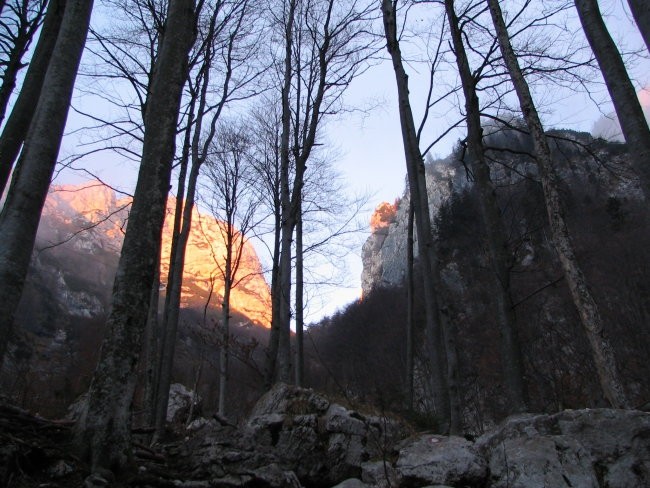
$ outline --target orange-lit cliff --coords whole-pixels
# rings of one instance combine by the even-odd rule
[[[86,259],[98,280],[110,281],[110,269],[115,263],[115,256],[121,248],[131,200],[130,196],[118,198],[113,190],[95,181],[79,185],[53,186],[46,201],[39,229],[37,248],[42,250],[50,244],[63,243],[56,247],[42,252],[58,252],[75,253],[79,258],[75,261]],[[225,250],[218,223],[211,215],[203,215],[194,209],[192,229],[187,248],[181,306],[202,309],[209,298],[211,308],[220,308],[223,290],[223,280],[218,266],[225,260]],[[251,244],[245,243],[238,277],[245,277],[232,292],[231,303],[234,310],[246,316],[255,324],[269,328],[271,303],[269,288],[262,274],[261,264]],[[173,223],[173,212],[176,202],[174,198],[168,200],[168,212],[163,231],[161,278],[163,290],[167,278]],[[102,266],[101,262],[113,261]]]

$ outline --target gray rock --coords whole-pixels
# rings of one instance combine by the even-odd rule
[[[372,461],[361,464],[361,478],[364,483],[370,484],[375,486],[378,488],[386,488],[398,486],[397,479],[397,475],[395,469],[389,461]]]
[[[296,415],[313,413],[320,414],[324,413],[329,406],[329,401],[324,397],[316,393],[312,390],[308,389],[294,387],[283,383],[278,383],[257,402],[252,411],[250,416],[251,418],[267,414],[292,414]]]
[[[443,485],[478,485],[487,477],[487,468],[485,459],[476,452],[471,442],[459,437],[448,437],[428,434],[418,437],[405,445],[400,451],[396,467],[398,477],[404,486]]]
[[[63,459],[59,459],[52,464],[47,470],[48,475],[54,479],[63,477],[68,475],[72,473],[77,469],[74,464]]]
[[[506,439],[500,447],[494,450],[491,455],[489,465],[490,469],[491,487],[496,488],[510,488],[557,487],[568,486],[576,488],[598,488],[598,483],[592,465],[590,456],[576,440],[566,436],[540,436],[542,437]]]
[[[180,383],[175,383],[170,386],[170,390],[168,404],[166,421],[177,423],[186,421],[193,402],[196,402],[195,409],[202,401],[200,397]]]
[[[355,478],[350,478],[345,480],[333,487],[331,488],[368,488],[369,485],[368,485],[364,483],[360,480]]]
[[[574,487],[604,487],[613,488],[650,486],[650,414],[644,412],[606,409],[566,410],[554,415],[524,415],[509,418],[497,428],[478,439],[476,446],[489,460],[492,486],[526,487],[539,486],[563,486],[555,483],[570,483]]]
[[[337,404],[331,404],[323,418],[324,427],[327,432],[334,433],[341,433],[351,435],[362,436],[366,434],[367,428],[364,417]]]

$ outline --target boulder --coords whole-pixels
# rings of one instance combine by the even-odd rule
[[[299,388],[283,383],[277,384],[257,401],[249,417],[253,418],[269,414],[289,414],[296,415],[312,413],[321,414],[325,412],[329,406],[329,402],[324,396],[320,395],[309,389]]]
[[[335,403],[331,403],[324,397],[308,389],[279,384],[262,397],[253,409],[245,427],[247,434],[255,444],[265,446],[271,450],[285,469],[295,472],[303,484],[316,487],[330,487],[351,478],[359,478],[362,474],[361,464],[381,455],[394,438],[400,438],[398,423],[391,420],[368,417]]]
[[[650,414],[638,411],[603,409],[566,410],[553,415],[522,415],[509,418],[500,425],[477,440],[476,446],[490,462],[490,487],[524,488],[542,486],[571,486],[575,488],[607,487],[612,488],[650,486]]]
[[[480,486],[487,475],[487,466],[485,460],[474,448],[472,443],[463,438],[454,436],[448,437],[429,434],[412,439],[401,448],[396,466],[397,475],[400,481],[400,486],[409,487],[419,487],[427,485]]]
[[[201,401],[201,398],[191,390],[187,388],[183,385],[178,383],[175,383],[170,386],[170,390],[168,404],[166,421],[173,423],[184,423],[187,419],[193,402],[195,402],[195,412],[198,412]]]
[[[398,486],[397,478],[397,474],[391,462],[387,460],[388,461],[370,461],[362,464],[361,480],[365,483],[372,485],[378,488],[389,488]]]
[[[369,485],[355,478],[350,478],[345,480],[333,487],[334,488],[367,488],[370,486]]]

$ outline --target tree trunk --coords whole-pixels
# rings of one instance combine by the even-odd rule
[[[233,230],[231,224],[227,224],[228,226],[227,232],[226,255],[226,260],[224,272],[224,292],[222,306],[221,337],[221,345],[219,357],[219,396],[218,411],[220,415],[225,416],[226,412],[227,385],[228,379],[229,346],[230,338],[229,328],[230,310],[230,297],[233,279],[233,267],[232,263],[233,243]]]
[[[93,2],[89,0],[68,0],[59,34],[43,84],[49,88],[39,97],[36,109],[13,180],[0,216],[0,312],[0,363],[3,358],[28,269],[42,208],[44,204],[55,167],[79,64],[85,43]]]
[[[144,394],[143,409],[145,413],[144,421],[147,426],[154,426],[155,416],[155,408],[158,379],[158,362],[160,351],[161,336],[159,326],[158,315],[160,292],[160,266],[158,266],[154,277],[146,326],[145,330],[144,349],[145,364],[141,369],[144,374]]]
[[[558,186],[558,177],[552,165],[551,155],[544,131],[526,81],[522,73],[508,35],[499,4],[497,0],[487,0],[497,35],[502,55],[506,64],[518,97],[529,130],[533,140],[553,241],[565,274],[565,278],[575,305],[578,311],[592,351],[592,356],[596,366],[602,389],[606,398],[614,408],[626,408],[628,403],[616,364],[613,350],[605,334],[601,317],[596,303],[587,285],[586,280],[577,262],[562,208]]]
[[[408,410],[413,413],[414,405],[414,357],[413,348],[415,324],[414,321],[414,206],[412,196],[409,194],[409,207],[407,237],[407,272],[406,276],[407,282],[407,316],[406,347],[406,365],[407,373],[406,377]]]
[[[24,141],[36,108],[35,100],[39,99],[45,76],[60,29],[65,7],[65,0],[50,0],[48,8],[38,41],[32,57],[19,94],[0,136],[0,197],[4,192],[14,163],[18,157],[22,145]]]
[[[449,391],[445,375],[447,358],[444,344],[445,336],[438,303],[439,275],[437,257],[431,224],[424,162],[419,149],[419,144],[409,100],[408,77],[404,69],[397,34],[396,14],[391,0],[382,0],[382,12],[388,52],[391,56],[397,84],[399,109],[409,186],[415,208],[416,228],[418,240],[419,256],[423,270],[425,303],[427,326],[427,339],[434,377],[433,384],[437,413],[443,425],[450,428],[453,423],[452,416],[457,417],[458,412],[450,412]]]
[[[641,187],[647,201],[650,201],[650,131],[633,85],[629,77],[620,54],[606,27],[599,10],[597,0],[575,0],[575,5],[588,41],[593,51],[602,73],[617,114],[620,125],[630,153],[634,153],[634,165],[641,181]]]
[[[296,235],[296,299],[295,325],[296,329],[295,342],[296,340],[295,353],[296,357],[295,362],[295,384],[300,387],[304,387],[304,345],[303,341],[304,319],[304,299],[303,295],[304,291],[303,262],[303,245],[301,204],[299,206],[297,214]]]
[[[289,177],[290,157],[289,150],[291,127],[291,116],[290,95],[292,75],[293,36],[296,2],[291,0],[285,30],[285,46],[284,75],[282,93],[282,132],[280,148],[281,158],[280,190],[281,204],[281,228],[279,274],[279,295],[278,300],[280,308],[278,314],[279,323],[278,328],[278,347],[276,365],[276,380],[287,383],[291,381],[290,313],[291,295],[291,245],[295,224],[291,207],[291,194],[289,184]]]
[[[198,161],[193,161],[188,180],[188,187],[187,198],[183,206],[182,195],[177,200],[176,212],[182,213],[182,222],[180,230],[175,233],[170,252],[170,262],[167,283],[163,321],[161,329],[163,335],[158,372],[158,383],[156,401],[155,424],[156,430],[155,439],[158,439],[163,432],[167,414],[168,400],[172,374],[179,319],[180,306],[186,249],[191,230],[192,216],[195,200],[196,188],[200,167]]]
[[[131,212],[113,289],[112,309],[107,322],[107,332],[101,349],[100,358],[90,388],[86,413],[76,426],[76,442],[83,458],[89,458],[93,470],[100,467],[118,469],[126,465],[131,455],[130,411],[135,381],[134,372],[140,352],[160,244],[175,148],[176,129],[182,91],[187,75],[188,54],[195,37],[196,19],[193,0],[170,0],[165,31],[156,65],[146,106],[146,124],[140,169]]]
[[[479,195],[479,205],[485,229],[494,281],[493,285],[497,324],[501,339],[502,373],[509,400],[509,413],[526,411],[526,398],[524,382],[523,362],[516,329],[516,319],[512,303],[510,287],[510,277],[511,257],[506,239],[507,235],[496,197],[496,191],[491,179],[489,166],[486,162],[484,151],[479,100],[476,89],[476,80],[471,71],[463,40],[458,17],[454,11],[454,0],[445,0],[445,6],[464,95],[467,129],[467,142],[469,158]]]
[[[270,388],[273,384],[275,379],[277,358],[279,346],[280,328],[280,320],[279,316],[280,306],[279,266],[280,260],[281,238],[281,230],[280,207],[279,202],[276,202],[276,209],[274,209],[274,244],[272,260],[271,292],[272,308],[272,313],[271,328],[269,338],[269,343],[267,349],[267,359],[265,379],[266,388]]]
[[[644,40],[647,48],[650,52],[650,3],[646,0],[628,0],[629,6],[635,21]]]

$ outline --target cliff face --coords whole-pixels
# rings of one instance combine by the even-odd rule
[[[389,286],[400,284],[405,277],[407,254],[408,213],[410,197],[407,190],[393,205],[386,202],[379,204],[371,218],[371,234],[362,247],[362,259],[363,267],[361,279],[363,296],[367,296],[375,287]],[[430,216],[434,220],[442,205],[451,195],[455,191],[460,191],[466,184],[463,174],[456,169],[451,163],[451,157],[433,164],[429,162],[426,166],[427,187],[429,195]],[[415,236],[414,253],[417,257],[417,236]]]
[[[77,186],[53,186],[44,207],[37,239],[35,267],[56,275],[57,295],[70,314],[77,316],[92,317],[105,312],[109,303],[111,287],[128,219],[131,197],[118,198],[113,190],[96,181]],[[211,308],[219,308],[224,285],[219,266],[225,261],[225,247],[223,243],[221,223],[210,216],[202,215],[194,208],[191,232],[187,248],[181,303],[181,307],[202,309],[209,302]],[[245,277],[232,292],[231,301],[233,309],[249,318],[254,324],[266,327],[270,325],[270,293],[263,276],[259,260],[252,246],[248,242],[244,246],[238,277]],[[161,263],[161,289],[164,289],[169,268],[175,201],[172,197],[168,202],[168,215],[164,224]]]
[[[624,147],[595,140],[588,134],[565,130],[550,130],[552,148],[561,164],[557,165],[562,180],[575,184],[593,186],[594,190],[616,199],[641,200],[642,196],[635,179],[626,168],[625,158],[621,155]],[[363,296],[367,295],[373,288],[400,284],[405,276],[406,268],[409,195],[406,189],[401,198],[396,201],[390,219],[383,220],[388,203],[380,203],[371,219],[371,234],[363,246],[362,253],[363,268],[361,277]],[[486,130],[485,144],[493,149],[487,153],[498,163],[492,165],[492,179],[498,188],[506,188],[536,179],[537,170],[534,160],[524,155],[532,152],[532,142],[523,132],[492,127]],[[454,195],[458,195],[472,187],[465,169],[458,161],[459,155],[453,154],[443,159],[426,162],[426,173],[430,212],[434,233],[438,233],[439,216],[442,206],[450,204]],[[458,286],[453,265],[441,268],[443,280],[453,286]],[[519,258],[524,265],[532,262],[534,250],[529,244],[523,244]],[[586,153],[580,147],[595,146],[591,153]],[[417,235],[415,235],[414,254],[417,258]],[[522,228],[529,224],[523,219],[518,225]],[[567,142],[574,139],[578,144]]]

